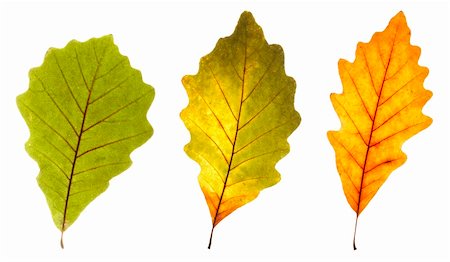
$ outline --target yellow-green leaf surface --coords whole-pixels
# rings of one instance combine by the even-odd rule
[[[112,36],[105,36],[101,38],[93,38],[86,42],[71,41],[64,49],[49,49],[41,66],[31,70],[29,74],[30,80],[29,89],[23,94],[17,97],[17,104],[30,130],[30,136],[25,148],[32,158],[36,160],[40,168],[38,183],[45,195],[55,224],[63,233],[77,218],[85,207],[108,187],[110,179],[127,169],[131,164],[130,153],[149,139],[153,131],[145,115],[154,97],[154,89],[142,81],[141,73],[131,67],[128,58],[120,54],[118,48],[113,42]],[[61,233],[61,246],[63,246]]]
[[[296,129],[300,122],[300,115],[294,109],[295,82],[293,78],[286,76],[284,68],[284,56],[282,48],[278,45],[268,45],[261,29],[256,23],[251,13],[243,12],[234,33],[230,36],[219,40],[214,50],[200,60],[200,67],[197,75],[185,76],[182,81],[189,96],[189,104],[180,114],[191,135],[191,141],[185,147],[186,153],[202,167],[198,179],[210,211],[212,222],[210,245],[214,228],[219,222],[235,210],[256,198],[261,190],[277,183],[280,179],[280,175],[275,168],[275,164],[289,152],[288,136]]]

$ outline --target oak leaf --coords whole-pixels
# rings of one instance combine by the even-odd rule
[[[275,164],[290,151],[287,138],[300,124],[300,115],[294,109],[295,82],[293,78],[286,76],[284,69],[284,57],[282,48],[277,45],[268,45],[261,29],[256,23],[250,12],[244,12],[241,16],[234,32],[231,36],[220,39],[212,52],[201,59],[198,74],[185,76],[182,81],[189,97],[189,104],[181,113],[181,117],[191,134],[191,141],[185,147],[186,153],[202,167],[198,180],[209,208],[212,220],[212,227],[208,248],[210,248],[213,232],[218,223],[235,210],[256,198],[261,190],[277,183],[280,179],[280,175],[275,169]]]
[[[407,25],[405,15],[400,11],[390,22],[385,31],[375,33],[369,43],[359,43],[357,47],[355,61],[351,63],[341,59],[338,64],[339,72],[343,86],[343,94],[331,94],[331,101],[341,121],[341,129],[337,131],[328,131],[328,138],[335,151],[337,167],[348,203],[356,213],[355,231],[353,242],[354,249],[356,249],[355,239],[358,217],[391,173],[406,161],[406,156],[401,150],[402,145],[406,140],[427,127],[432,123],[432,119],[422,114],[422,108],[432,95],[430,91],[424,89],[423,84],[425,78],[428,74],[428,68],[417,65],[420,53],[420,47],[410,45],[410,30]]]
[[[17,105],[30,130],[30,137],[26,144],[26,149],[32,158],[36,160],[40,168],[40,172],[37,178],[38,183],[45,195],[56,227],[61,230],[61,247],[63,248],[63,234],[78,217],[85,207],[108,187],[110,179],[127,169],[131,164],[130,153],[149,139],[153,131],[145,115],[154,97],[154,89],[142,81],[141,73],[131,67],[128,58],[121,55],[111,36],[106,36],[99,38],[94,38],[86,42],[71,41],[62,49],[50,48],[41,66],[30,70],[29,76],[30,80],[29,90],[17,97]]]

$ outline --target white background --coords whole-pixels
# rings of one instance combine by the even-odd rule
[[[83,3],[0,3],[0,133],[0,261],[319,261],[450,261],[449,140],[450,130],[449,3],[424,1],[395,1],[368,3],[350,2],[260,2],[250,1],[219,3],[200,2],[120,3],[115,4],[87,1]],[[38,166],[23,149],[30,133],[16,106],[15,97],[28,89],[28,70],[42,63],[46,50],[50,47],[63,48],[72,38],[82,41],[112,33],[121,53],[128,56],[133,67],[142,71],[144,81],[154,86],[157,95],[147,115],[155,130],[153,137],[132,154],[133,166],[112,180],[108,190],[91,203],[65,234],[66,250],[59,247],[60,232],[54,225],[44,197],[36,182]],[[211,223],[206,203],[197,182],[199,166],[184,153],[183,147],[189,140],[189,135],[178,114],[188,104],[187,96],[181,82],[182,75],[197,73],[200,58],[212,51],[218,39],[232,33],[243,10],[249,10],[262,27],[268,42],[280,44],[285,52],[286,73],[298,81],[295,105],[303,118],[299,127],[289,139],[292,151],[276,165],[283,177],[280,183],[262,192],[256,200],[239,209],[220,223],[216,229],[211,250],[207,249]],[[368,42],[374,32],[384,30],[391,18],[400,10],[404,11],[412,33],[411,43],[423,48],[419,63],[431,69],[424,85],[435,93],[423,111],[435,120],[431,126],[405,143],[403,149],[408,156],[407,162],[393,173],[360,217],[357,238],[358,251],[352,251],[352,239],[355,214],[346,201],[335,166],[334,152],[326,136],[326,131],[339,129],[340,124],[329,99],[329,93],[342,91],[336,63],[341,57],[353,62],[357,41]]]

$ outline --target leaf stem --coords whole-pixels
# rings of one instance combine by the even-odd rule
[[[64,249],[63,237],[63,233],[64,233],[62,230],[61,235],[60,244],[62,249]]]
[[[211,247],[213,234],[215,226],[213,225],[211,230],[209,242],[208,247],[209,250]]]
[[[355,250],[357,250],[356,243],[355,244],[356,240],[355,242],[356,238],[356,233],[358,220],[358,216],[357,214],[356,219],[354,231],[353,244],[354,251]]]

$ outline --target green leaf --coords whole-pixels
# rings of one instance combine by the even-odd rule
[[[214,228],[221,220],[238,208],[255,199],[261,190],[277,183],[280,179],[280,175],[275,168],[275,164],[289,152],[288,136],[297,128],[300,122],[300,115],[294,109],[295,82],[293,78],[286,76],[284,68],[284,56],[282,48],[278,45],[268,45],[261,29],[256,23],[250,12],[243,12],[234,33],[230,36],[219,40],[214,50],[208,55],[202,58],[197,75],[184,77],[182,81],[189,97],[189,105],[180,114],[191,135],[191,142],[185,146],[186,153],[202,167],[198,180],[209,208],[212,220],[212,229],[208,248],[210,248]]]
[[[41,66],[29,71],[30,82],[29,89],[17,98],[18,107],[30,130],[30,137],[26,145],[26,149],[30,156],[37,161],[41,171],[37,178],[38,183],[45,195],[55,224],[61,231],[61,246],[63,247],[63,233],[77,218],[85,207],[108,187],[110,179],[127,169],[131,164],[130,153],[150,138],[153,130],[145,116],[154,97],[154,89],[142,81],[141,73],[131,67],[128,58],[120,54],[118,48],[113,42],[113,37],[110,35],[99,38],[93,38],[86,42],[71,41],[62,49],[50,48]]]

